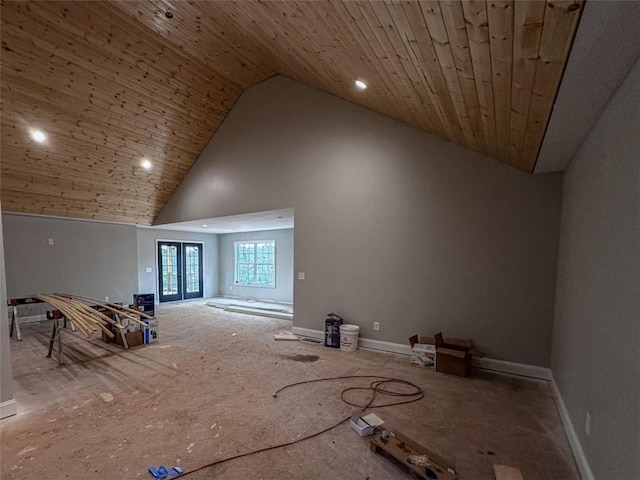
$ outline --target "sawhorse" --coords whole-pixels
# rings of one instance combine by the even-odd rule
[[[51,358],[53,349],[55,343],[57,343],[58,365],[64,365],[62,353],[62,343],[61,328],[59,323],[60,319],[53,317],[53,331],[49,343],[47,358]],[[66,327],[66,318],[64,327]]]
[[[11,309],[10,334],[12,338],[15,329],[17,341],[22,341],[22,336],[20,328],[20,322],[18,312],[18,306],[39,303],[46,303],[41,300],[31,297],[12,299],[6,302]],[[56,318],[64,320],[64,326],[65,328],[67,319],[57,310],[52,311],[47,311],[47,319],[51,319]],[[71,324],[72,331],[76,330],[75,325]]]
[[[12,305],[12,312],[10,326],[10,336],[11,338],[13,336],[14,328],[16,332],[16,336],[18,341],[22,341],[22,337],[19,325],[18,314],[17,309],[17,305]]]
[[[54,310],[50,312],[47,310],[47,319],[53,320],[53,329],[49,344],[47,358],[51,358],[54,345],[57,342],[58,356],[58,361],[59,365],[64,365],[62,349],[62,342],[61,329],[67,327],[67,318],[58,310]],[[75,332],[76,328],[72,321],[71,323],[71,330]],[[61,327],[60,325],[61,319],[63,323]]]

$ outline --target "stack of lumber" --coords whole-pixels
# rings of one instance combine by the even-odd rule
[[[119,305],[99,301],[91,298],[73,295],[56,293],[57,294],[35,294],[31,296],[37,298],[49,304],[60,311],[79,331],[89,338],[99,329],[111,339],[114,335],[109,327],[109,324],[119,329],[123,329],[125,327],[116,319],[121,318],[125,318],[144,327],[146,325],[140,318],[154,319],[152,317],[142,312]],[[114,320],[92,306],[97,306],[117,313]]]

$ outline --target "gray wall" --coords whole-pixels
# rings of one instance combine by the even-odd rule
[[[0,403],[12,400],[13,398],[12,372],[11,365],[11,356],[9,338],[9,328],[6,304],[7,297],[6,292],[5,260],[2,222],[0,222]],[[2,211],[0,205],[0,218],[4,218]]]
[[[218,236],[214,234],[208,234],[139,227],[137,231],[138,284],[138,293],[155,293],[156,303],[158,302],[157,261],[156,240],[192,241],[204,243],[203,258],[203,289],[205,297],[210,297],[218,293]],[[146,267],[152,267],[152,272],[146,272]]]
[[[613,98],[565,173],[562,212],[555,321],[553,332],[552,370],[577,435],[596,478],[625,479],[640,479],[640,186],[640,64],[636,63],[632,72]],[[586,412],[591,414],[591,434],[587,436],[584,429]]]
[[[289,229],[239,233],[219,235],[219,252],[220,277],[219,295],[225,295],[293,303],[293,252],[294,230]],[[276,288],[271,288],[234,286],[235,275],[234,266],[234,242],[246,240],[276,240]]]
[[[562,175],[554,174],[532,176],[391,119],[282,77],[275,77],[245,91],[155,222],[166,223],[294,207],[296,216],[294,262],[296,272],[306,271],[306,281],[295,280],[295,326],[322,330],[325,314],[334,311],[361,327],[361,336],[404,344],[410,334],[443,331],[445,335],[471,337],[491,357],[545,366],[549,363],[554,298]],[[373,321],[382,322],[379,333],[372,330]],[[362,94],[375,95],[374,88]]]
[[[101,299],[108,295],[112,302],[122,301],[129,304],[132,300],[132,295],[137,289],[136,226],[11,214],[4,213],[3,218],[6,263],[7,291],[9,298],[23,297],[36,293],[51,293],[56,292],[71,293]],[[48,238],[53,238],[54,244],[48,245]]]

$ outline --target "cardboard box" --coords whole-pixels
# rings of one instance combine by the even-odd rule
[[[147,325],[143,330],[143,338],[144,344],[154,343],[158,341],[158,336],[159,332],[158,327],[158,320],[143,320]]]
[[[129,348],[141,345],[143,345],[143,332],[140,330],[137,331],[125,333],[126,340]],[[116,335],[114,340],[117,345],[123,346],[122,336],[118,333]]]
[[[460,339],[452,338],[444,339],[441,332],[434,336],[436,342],[437,352],[437,371],[459,376],[467,376],[470,371],[472,356],[483,356],[480,352],[474,349],[472,341],[468,339]]]
[[[412,347],[411,362],[412,365],[425,367],[433,369],[439,372],[460,376],[467,376],[470,371],[472,356],[482,357],[482,354],[474,348],[471,340],[467,339],[448,338],[444,339],[442,333],[439,333],[433,337],[415,335],[408,339]]]
[[[350,424],[351,428],[357,432],[361,436],[366,436],[373,435],[377,426],[384,424],[384,421],[376,415],[372,413],[365,416],[363,416],[362,412],[356,412],[351,415]]]
[[[412,349],[411,354],[411,365],[423,368],[429,368],[435,370],[437,361],[436,350],[436,345],[435,338],[431,336],[422,336],[414,335],[408,339]]]
[[[356,413],[352,414],[351,418],[350,423],[351,428],[357,432],[361,436],[368,436],[374,434],[375,427],[369,424],[363,420],[361,411]]]

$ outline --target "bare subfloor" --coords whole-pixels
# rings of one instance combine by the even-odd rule
[[[1,479],[121,479],[152,478],[147,472],[148,465],[179,465],[187,471],[233,455],[293,440],[321,430],[350,415],[353,408],[340,401],[339,392],[347,386],[368,385],[368,381],[341,380],[292,388],[273,398],[274,391],[287,384],[321,377],[347,375],[379,375],[402,378],[420,385],[427,397],[417,403],[375,410],[391,426],[454,462],[461,479],[493,479],[492,463],[518,466],[526,479],[574,479],[578,477],[547,382],[476,371],[470,378],[460,378],[410,367],[408,357],[362,350],[352,353],[301,342],[273,341],[273,334],[291,329],[291,322],[221,311],[198,301],[160,307],[157,312],[160,323],[160,343],[126,351],[98,340],[86,341],[77,333],[65,332],[66,366],[58,366],[56,361],[45,357],[50,326],[46,323],[25,326],[21,343],[12,340],[13,369],[18,415],[1,421]],[[296,445],[241,458],[188,475],[188,479],[409,479],[405,472],[369,450],[369,442],[344,425]]]

